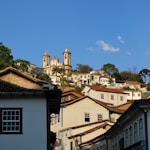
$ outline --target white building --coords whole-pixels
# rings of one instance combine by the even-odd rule
[[[89,73],[73,72],[71,76],[71,81],[75,84],[79,86],[84,85],[93,85],[98,84],[106,86],[110,85],[115,83],[115,79],[113,78],[112,78],[103,71],[102,70],[98,72],[99,73],[93,71]]]
[[[142,99],[142,92],[138,90],[139,91],[131,90],[124,90],[125,93],[127,93],[127,100],[138,100]]]
[[[122,90],[121,89],[107,88],[103,86],[95,86],[87,85],[82,91],[83,94],[88,96],[94,99],[96,99],[103,102],[112,104],[112,105],[116,106],[118,105],[127,103],[127,93],[126,93]]]
[[[50,121],[49,117],[51,113],[55,113],[58,114],[59,112],[59,106],[60,102],[61,92],[60,90],[54,90],[30,89],[24,88],[5,81],[0,80],[0,146],[2,150],[19,150],[17,149],[26,150],[49,150],[55,141],[55,134],[50,131]]]
[[[65,149],[71,149],[78,150],[80,144],[90,140],[95,137],[99,136],[101,134],[105,133],[113,124],[113,123],[107,120],[103,120],[103,121],[96,122],[85,124],[78,126],[69,127],[59,131],[58,134],[58,139],[60,140],[59,145],[58,145],[54,148],[58,150]]]
[[[88,146],[88,150],[98,149],[117,150],[149,150],[150,148],[150,128],[149,130],[150,122],[150,99],[146,99],[148,100],[141,100],[135,101],[132,105],[117,121],[106,133],[92,140],[87,142],[80,145],[80,149],[82,150],[86,150]]]
[[[60,114],[58,115],[52,114],[51,117],[51,129],[52,131],[57,133],[57,139],[61,139],[61,144],[58,144],[60,145],[54,149],[58,150],[65,149],[69,149],[74,146],[75,146],[76,137],[78,137],[82,134],[82,141],[78,141],[80,142],[78,144],[84,141],[84,142],[91,139],[93,137],[99,136],[97,134],[106,132],[110,125],[112,125],[122,114],[126,109],[123,108],[123,106],[115,107],[111,107],[109,106],[105,103],[98,101],[100,100],[95,100],[87,96],[83,96],[75,99],[71,99],[65,100],[63,97],[63,101],[61,104],[60,110]],[[106,120],[105,121],[107,120],[107,126],[105,123],[106,128],[100,127],[96,129],[96,126],[103,126],[104,124],[99,122]],[[86,135],[84,134],[87,133]]]

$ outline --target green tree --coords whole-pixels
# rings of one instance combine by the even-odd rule
[[[147,77],[150,77],[150,70],[148,69],[142,69],[139,73],[140,76],[144,78],[144,82],[146,83],[147,81]]]
[[[77,64],[77,71],[84,73],[88,73],[93,70],[93,68],[87,65],[79,64]]]
[[[143,81],[140,75],[136,73],[133,73],[129,71],[124,71],[120,72],[120,73],[122,80],[135,81],[142,83],[143,83]]]
[[[112,76],[112,78],[115,78],[117,80],[122,80],[122,78],[119,72],[114,72]]]
[[[56,67],[58,66],[54,67],[52,71],[53,73],[53,74],[57,75],[59,72],[59,74],[62,78],[65,74],[65,69],[64,68]]]
[[[100,68],[110,75],[113,75],[115,73],[119,73],[119,71],[116,67],[116,66],[110,63],[106,63],[108,64],[104,64],[102,68]]]
[[[13,66],[13,56],[11,54],[11,50],[7,47],[3,45],[4,44],[0,42],[0,70],[2,70],[6,68],[6,67]]]
[[[146,88],[147,86],[147,91],[150,91],[150,82],[148,84],[147,82]]]
[[[14,61],[14,67],[24,72],[28,72],[30,64],[30,62],[25,60],[19,59],[18,59]]]
[[[43,80],[47,82],[51,82],[51,80],[49,76],[47,74],[43,73],[42,69],[38,67],[36,67],[32,69],[30,73],[31,73],[32,76],[37,78],[41,80]]]

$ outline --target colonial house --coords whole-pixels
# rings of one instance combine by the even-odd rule
[[[133,90],[129,89],[131,90],[124,89],[124,92],[127,93],[127,100],[138,100],[142,99],[142,92],[139,90]]]
[[[13,84],[18,85],[18,86],[30,89],[41,89],[44,87],[42,86],[48,83],[46,82],[33,77],[30,75],[14,68],[13,67],[9,67],[5,69],[0,71],[0,79],[4,81],[6,81]]]
[[[101,120],[103,121],[94,122],[86,124],[85,124],[78,126],[69,127],[59,131],[57,135],[58,135],[57,140],[57,142],[55,146],[55,150],[67,149],[71,149],[78,150],[80,144],[85,142],[92,138],[96,137],[100,134],[102,134],[106,132],[113,124],[113,123],[107,120]]]
[[[144,99],[142,100],[134,101],[134,103],[129,108],[117,121],[107,132],[100,136],[90,141],[81,144],[80,147],[81,150],[86,150],[87,148],[87,146],[89,150],[98,149],[104,149],[104,148],[108,150],[149,150],[150,148],[150,131],[149,127],[150,123],[150,99]]]
[[[107,120],[109,125],[108,126],[113,124],[124,112],[127,108],[123,108],[123,104],[121,107],[121,105],[117,107],[111,107],[106,103],[91,98],[87,96],[83,96],[78,98],[66,101],[61,101],[60,114],[58,115],[52,114],[51,117],[51,131],[56,132],[57,138],[57,139],[61,139],[61,143],[56,149],[60,150],[62,148],[68,149],[68,145],[69,147],[71,142],[72,143],[70,148],[75,146],[75,137],[77,137],[82,134],[83,136],[84,141],[88,140],[94,136],[97,136],[96,131],[97,128],[97,133],[101,133],[99,132],[105,133],[102,131],[106,131],[107,130],[100,129],[100,131],[98,131],[101,125],[101,128],[106,128],[101,124],[99,124],[99,128],[95,126],[91,126],[91,124],[93,124],[96,122],[100,123],[102,121]],[[85,126],[84,130],[74,130],[79,126]],[[85,135],[85,134],[87,130],[87,135]],[[81,132],[85,131],[84,132],[84,133]]]
[[[34,89],[22,87],[0,79],[0,146],[2,150],[9,150],[7,149],[16,150],[20,149],[23,150],[48,150],[52,149],[53,144],[55,141],[55,133],[50,131],[50,115],[53,113],[58,114],[60,107],[61,91],[57,89]],[[17,78],[20,79],[20,77]],[[2,71],[1,74],[2,76]]]
[[[84,85],[92,85],[99,84],[105,86],[111,85],[112,83],[114,84],[115,82],[115,80],[116,79],[112,78],[105,73],[105,75],[103,71],[101,74],[97,74],[96,72],[86,73],[77,72],[73,72],[71,76],[71,81],[75,84],[79,86]]]
[[[135,81],[125,81],[125,87],[129,87],[130,89],[139,90],[141,89],[141,84],[139,82]]]
[[[118,105],[127,103],[127,93],[126,93],[121,89],[107,88],[103,86],[102,86],[86,85],[84,89],[83,89],[81,93],[90,97],[106,103],[110,103],[112,105],[116,106]]]

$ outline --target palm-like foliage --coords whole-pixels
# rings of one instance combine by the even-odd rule
[[[146,83],[147,81],[147,77],[150,77],[150,70],[148,69],[142,69],[139,73],[140,76],[144,78],[144,82]]]

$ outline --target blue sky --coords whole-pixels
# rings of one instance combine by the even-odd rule
[[[0,13],[0,41],[6,46],[10,48],[14,59],[22,59],[27,60],[39,67],[42,67],[42,56],[46,49],[51,57],[58,56],[62,63],[62,53],[67,47],[71,52],[71,63],[74,70],[77,64],[86,64],[95,69],[101,68],[104,64],[109,63],[113,64],[121,71],[133,70],[133,67],[137,72],[145,68],[150,69],[150,10],[150,0],[2,0],[0,6],[1,6]]]

